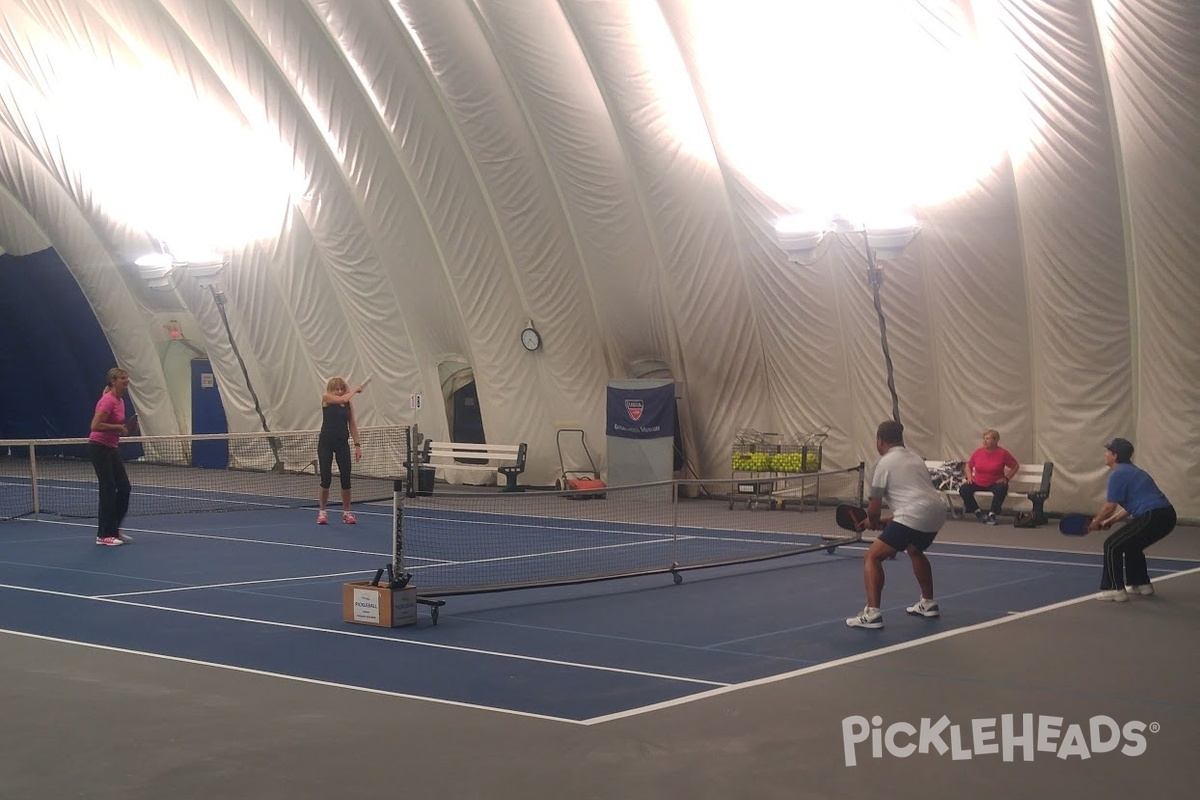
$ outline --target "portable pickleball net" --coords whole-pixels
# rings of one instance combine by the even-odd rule
[[[528,490],[520,493],[498,492],[495,487],[417,492],[412,481],[396,481],[393,502],[394,547],[389,572],[416,587],[418,601],[431,605],[435,623],[438,605],[431,600],[450,596],[561,586],[657,574],[669,575],[677,585],[685,572],[825,552],[861,541],[861,534],[838,529],[833,512],[838,504],[863,502],[863,464],[851,468],[772,478],[771,494],[787,501],[762,507],[782,510],[750,510],[729,502],[736,494],[738,481],[672,481],[580,491]]]

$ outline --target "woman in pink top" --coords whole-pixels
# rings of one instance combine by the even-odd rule
[[[1008,483],[1019,468],[1019,462],[1006,450],[998,446],[1000,436],[997,431],[988,429],[983,435],[983,445],[971,455],[965,466],[965,482],[959,491],[964,503],[964,514],[973,512],[980,521],[990,525],[997,525],[996,516],[1000,511],[1008,492]],[[975,497],[976,491],[986,491],[992,493],[991,511],[986,514],[980,509]]]
[[[121,531],[120,526],[128,510],[131,486],[118,450],[121,435],[133,435],[137,429],[136,415],[126,422],[124,398],[130,382],[129,374],[121,368],[113,368],[107,372],[107,384],[96,406],[89,434],[89,453],[98,479],[99,501],[96,545],[117,546],[133,541],[131,537]]]

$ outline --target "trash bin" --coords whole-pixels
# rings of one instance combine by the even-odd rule
[[[434,492],[434,486],[435,482],[436,468],[432,466],[419,466],[417,478],[417,496],[431,496]]]

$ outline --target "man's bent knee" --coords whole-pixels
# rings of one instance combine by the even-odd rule
[[[868,549],[865,554],[865,559],[879,562],[894,557],[897,552],[896,549],[881,540],[876,539]]]

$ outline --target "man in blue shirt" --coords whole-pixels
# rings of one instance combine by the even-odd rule
[[[1089,531],[1108,528],[1112,523],[1128,517],[1132,519],[1108,537],[1104,544],[1104,566],[1098,600],[1125,602],[1129,594],[1154,595],[1154,590],[1149,578],[1144,550],[1168,535],[1176,526],[1176,511],[1148,473],[1132,464],[1133,444],[1124,438],[1114,438],[1105,444],[1105,464],[1112,470],[1107,485],[1106,500],[1089,525]]]

